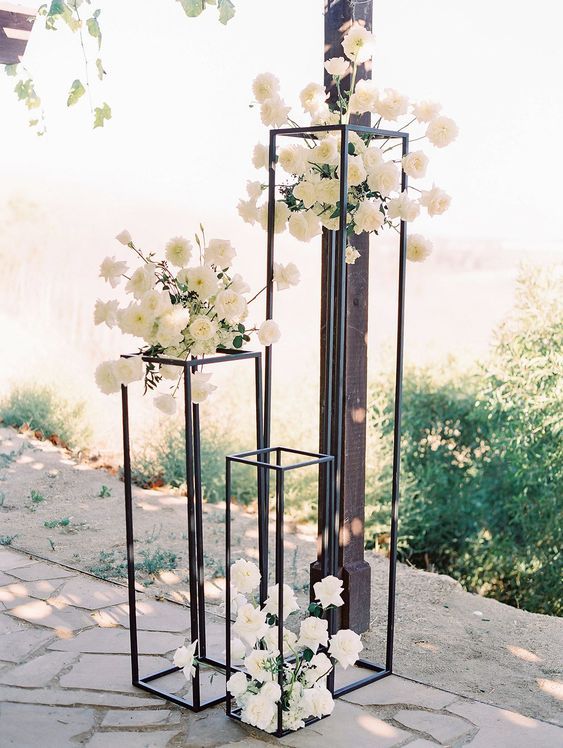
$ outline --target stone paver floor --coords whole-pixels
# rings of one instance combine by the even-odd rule
[[[553,748],[563,744],[563,730],[555,725],[395,676],[391,676],[338,700],[333,716],[279,741],[228,719],[220,706],[195,714],[133,687],[130,683],[126,589],[31,557],[8,548],[0,548],[0,746],[55,748],[84,745],[90,748],[152,748],[223,747],[254,748],[266,743],[302,748],[324,746],[366,748],[449,746],[479,748]],[[184,637],[182,610],[171,603],[144,603],[139,644],[143,673],[166,665]],[[170,676],[169,690],[180,691],[184,684]]]

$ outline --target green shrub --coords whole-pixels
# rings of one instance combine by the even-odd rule
[[[157,574],[161,571],[175,569],[177,564],[177,555],[170,551],[163,549],[157,548],[153,550],[144,549],[140,551],[140,556],[142,560],[135,565],[137,570],[142,571],[148,574],[153,575]]]
[[[97,562],[86,569],[92,574],[103,579],[118,578],[126,577],[127,571],[127,565],[124,557],[117,559],[115,551],[101,551]]]
[[[27,425],[30,429],[37,432],[45,439],[59,439],[63,445],[73,448],[83,447],[87,441],[89,432],[84,423],[84,403],[72,404],[58,396],[52,388],[32,385],[27,385],[14,388],[10,393],[0,404],[0,418],[5,425],[20,428]]]

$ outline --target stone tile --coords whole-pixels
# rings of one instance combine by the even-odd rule
[[[236,743],[248,737],[248,731],[239,723],[226,716],[223,705],[198,714],[189,724],[183,735],[182,748],[211,748],[223,744]]]
[[[436,748],[436,743],[428,740],[419,738],[413,742],[405,744],[404,748]]]
[[[12,569],[19,569],[23,567],[30,566],[37,563],[35,560],[29,558],[26,554],[17,552],[12,549],[9,550],[4,547],[0,551],[0,570],[5,571],[9,571]]]
[[[8,615],[4,614],[0,616],[0,631],[2,632],[0,635],[2,637],[8,634],[26,630],[33,630],[25,622],[17,618],[14,618]],[[0,642],[3,640],[0,638]]]
[[[278,743],[295,748],[318,748],[323,743],[327,746],[354,746],[354,748],[390,748],[405,742],[410,734],[391,725],[358,707],[338,700],[331,716],[293,734],[280,739]]]
[[[432,709],[441,709],[456,700],[457,696],[395,675],[391,675],[340,698],[358,705],[383,705],[402,704]]]
[[[9,746],[20,748],[27,746],[41,746],[41,748],[59,748],[70,745],[72,738],[90,730],[94,723],[94,711],[86,708],[66,708],[54,706],[42,706],[22,704],[2,703],[0,707],[0,722],[2,726],[2,748]]]
[[[235,742],[231,742],[217,747],[220,748],[230,748],[231,746],[234,748],[256,748],[264,745],[264,741],[259,740],[252,738],[248,738]]]
[[[61,601],[64,604],[94,610],[115,605],[126,601],[128,597],[127,589],[105,582],[96,581],[87,577],[79,576],[66,582],[60,590],[57,596],[57,601]]]
[[[57,591],[58,585],[46,580],[40,580],[32,582],[24,582],[18,581],[6,586],[0,587],[0,600],[8,610],[17,606],[28,603],[33,598],[44,600],[48,599]]]
[[[44,687],[65,667],[77,657],[76,653],[58,652],[51,652],[34,658],[30,661],[13,668],[7,672],[0,673],[0,683],[7,685],[30,687]]]
[[[506,746],[513,748],[544,748],[552,748],[563,743],[563,728],[533,719],[508,710],[464,699],[449,706],[448,711],[463,717],[479,727],[477,735],[471,740],[464,744],[464,748],[488,748]]]
[[[186,632],[189,628],[190,615],[189,608],[178,605],[150,600],[142,600],[136,605],[137,619],[137,627],[142,630],[176,632]],[[99,626],[105,627],[122,626],[129,629],[129,607],[126,603],[107,608],[93,614],[93,618]]]
[[[134,728],[159,726],[168,722],[173,713],[167,709],[153,709],[151,710],[138,710],[132,711],[118,710],[110,711],[104,717],[100,727],[125,727]],[[175,713],[175,721],[180,720],[180,713]]]
[[[103,628],[97,627],[80,633],[74,638],[63,640],[57,640],[50,645],[50,649],[62,651],[72,651],[86,653],[117,654],[130,654],[130,636],[129,631],[117,628]],[[138,646],[140,654],[154,655],[161,655],[166,654],[174,650],[184,642],[184,636],[170,633],[142,631],[138,635]]]
[[[43,562],[38,562],[27,567],[12,569],[10,574],[23,581],[47,580],[68,578],[76,576],[76,572],[72,572],[57,565]]]
[[[121,655],[83,654],[69,672],[62,676],[59,682],[61,687],[126,692],[135,692],[138,690],[131,684],[131,672],[130,657]],[[170,660],[159,657],[139,657],[141,674],[147,674],[172,665]]]
[[[394,715],[394,719],[407,727],[428,735],[443,744],[448,743],[463,735],[473,731],[473,725],[464,720],[457,717],[418,710],[402,710]]]
[[[97,732],[85,745],[89,748],[164,748],[168,745],[169,741],[178,734],[174,731],[148,732],[121,732]]]
[[[34,600],[30,602],[17,606],[7,613],[7,614],[37,625],[54,629],[62,638],[73,631],[85,628],[94,625],[91,617],[82,612],[72,608],[59,609],[40,600]]]
[[[14,576],[10,576],[1,571],[0,572],[0,586],[2,586],[13,583],[15,580]]]
[[[25,659],[36,649],[44,645],[53,638],[53,633],[45,630],[26,627],[13,632],[4,634],[0,636],[0,660],[15,662],[19,662]],[[4,622],[13,620],[7,616],[3,616],[0,629],[3,629]]]
[[[152,706],[161,706],[164,701],[155,697],[150,697],[148,693],[136,688],[135,692],[138,696],[127,696],[108,691],[91,691],[71,689],[42,688],[36,689],[22,688],[7,686],[0,686],[0,702],[8,701],[17,703],[55,705],[74,705],[109,706],[115,708],[134,708]]]

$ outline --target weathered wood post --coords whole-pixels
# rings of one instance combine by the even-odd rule
[[[364,233],[353,237],[351,242],[361,255],[354,265],[347,265],[347,282],[344,377],[344,405],[341,454],[336,470],[339,481],[340,511],[340,536],[339,563],[347,592],[340,625],[361,633],[369,628],[371,569],[364,556],[365,484],[365,463],[367,404],[367,349],[369,262],[369,237]],[[342,37],[356,20],[371,29],[373,0],[325,0],[324,59],[343,56]],[[327,310],[321,299],[320,452],[334,453],[327,438],[326,419],[330,417],[333,428],[336,421],[334,417],[335,401],[327,390],[325,361],[331,352],[327,350]],[[326,289],[329,232],[323,228],[322,289]],[[325,84],[330,94],[330,102],[337,99],[331,76],[325,73]],[[358,69],[357,79],[371,77],[371,68],[362,63]],[[369,125],[369,115],[352,118],[352,122]],[[312,582],[319,578],[319,562],[312,565]],[[342,83],[343,90],[349,90],[351,82],[349,75]],[[323,528],[324,518],[319,510],[319,531]]]

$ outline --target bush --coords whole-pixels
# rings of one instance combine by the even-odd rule
[[[61,442],[63,446],[67,446],[72,448],[83,447],[88,439],[89,433],[84,421],[84,403],[71,404],[57,395],[52,388],[32,385],[27,385],[14,388],[10,393],[0,404],[0,418],[5,425],[17,428],[27,427],[36,432],[40,438]]]

